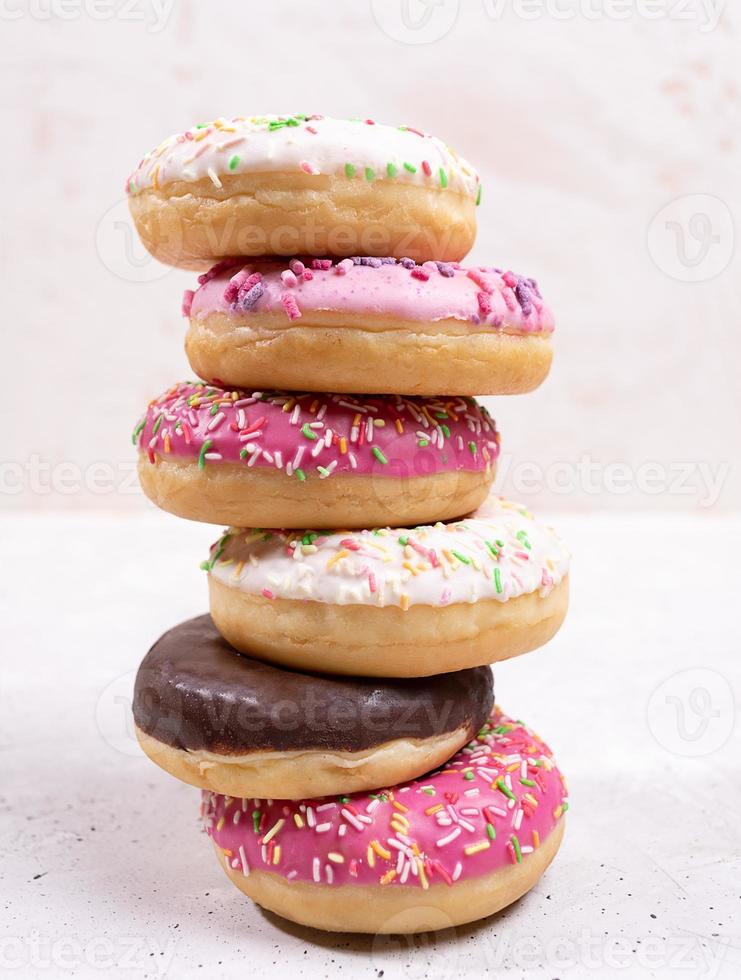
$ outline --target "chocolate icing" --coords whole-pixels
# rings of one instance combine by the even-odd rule
[[[164,634],[152,647],[140,666],[135,683],[133,709],[136,725],[147,734],[172,747],[188,750],[207,750],[224,756],[262,750],[296,750],[363,751],[396,739],[409,738],[421,739],[442,735],[463,726],[473,735],[485,722],[493,706],[493,679],[489,667],[479,667],[431,677],[387,680],[372,678],[331,677],[297,672],[256,661],[237,652],[219,634],[208,614],[181,624]]]

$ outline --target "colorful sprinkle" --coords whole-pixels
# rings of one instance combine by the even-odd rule
[[[173,181],[193,182],[206,177],[218,188],[222,186],[220,176],[238,170],[245,173],[266,171],[266,159],[275,170],[335,174],[344,172],[351,179],[360,169],[368,180],[382,179],[412,181],[420,170],[426,179],[436,172],[443,188],[450,186],[471,199],[476,199],[481,189],[476,172],[440,140],[414,127],[388,127],[368,119],[359,133],[358,120],[340,120],[317,115],[297,114],[286,116],[242,116],[199,123],[183,133],[171,135],[145,156],[126,182],[127,194],[138,194],[150,187],[158,189]],[[349,144],[360,159],[357,165],[342,158]],[[322,140],[321,171],[314,160],[318,141]],[[406,158],[402,168],[393,161]]]
[[[462,267],[456,263],[428,262],[418,266],[413,260],[362,256],[344,259],[312,259],[310,269],[300,260],[263,260],[240,266],[240,259],[224,260],[199,277],[200,288],[184,303],[184,311],[194,322],[215,312],[240,316],[254,312],[262,315],[284,313],[292,320],[321,311],[347,312],[359,315],[382,312],[406,320],[433,321],[452,317],[474,329],[485,323],[488,328],[515,334],[551,334],[554,328],[553,316],[542,300],[535,280],[493,267]],[[407,274],[427,285],[423,289],[408,291]],[[297,291],[299,284],[313,282],[312,289]],[[377,274],[381,282],[371,283],[367,276]]]
[[[534,593],[544,598],[565,578],[569,565],[569,553],[552,530],[527,517],[532,548],[527,563],[517,556],[522,554],[516,534],[524,526],[521,506],[493,497],[475,516],[463,520],[405,529],[381,528],[351,531],[273,531],[266,538],[261,532],[235,531],[211,573],[216,579],[247,594],[258,594],[267,581],[281,598],[342,604],[391,605],[407,610],[411,605],[442,606],[493,599],[503,602]],[[231,580],[233,565],[241,563],[243,570],[237,583]],[[317,462],[320,478],[325,478],[332,463]],[[323,440],[303,445],[323,448]],[[547,582],[543,581],[543,569],[550,570]],[[501,792],[512,792],[509,784]]]
[[[213,444],[213,440],[207,438],[202,445],[198,457],[198,467],[201,469],[205,468],[206,460],[206,456]]]
[[[416,459],[420,431],[428,434],[425,458],[420,464],[425,474],[443,472],[490,472],[499,454],[499,440],[493,420],[472,398],[435,399],[307,393],[254,392],[194,382],[178,383],[152,401],[132,434],[133,443],[154,463],[163,452],[173,459],[193,459],[201,466],[240,463],[250,468],[272,468],[301,480],[321,465],[326,475],[372,473],[377,465],[410,453]],[[468,444],[473,440],[478,448],[475,456],[471,454]]]

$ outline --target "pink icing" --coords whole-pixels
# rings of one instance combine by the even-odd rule
[[[428,262],[419,267],[409,260],[354,258],[335,263],[328,259],[284,262],[259,260],[244,266],[240,260],[223,262],[200,278],[201,284],[187,306],[191,317],[197,320],[215,312],[236,316],[243,320],[251,314],[284,314],[287,322],[317,311],[345,312],[350,314],[384,316],[405,321],[435,322],[450,319],[514,333],[551,333],[555,327],[551,310],[543,303],[536,281],[494,268],[478,267],[465,268],[457,264]],[[251,289],[241,288],[246,279],[251,281]]]
[[[176,385],[151,402],[132,437],[153,464],[161,457],[198,460],[199,466],[226,463],[277,468],[301,480],[314,473],[323,479],[337,473],[398,477],[464,470],[475,472],[488,469],[499,453],[499,437],[488,411],[468,397],[430,399],[396,396],[365,397],[334,394],[305,394],[227,390],[203,383],[185,382]]]
[[[267,870],[287,879],[339,885],[391,884],[426,888],[430,884],[474,878],[522,860],[544,842],[568,807],[566,785],[547,745],[529,729],[495,709],[490,720],[477,737],[451,759],[443,769],[390,789],[344,797],[299,801],[241,800],[204,791],[202,813],[205,831],[221,849],[229,867],[247,874],[253,869]]]

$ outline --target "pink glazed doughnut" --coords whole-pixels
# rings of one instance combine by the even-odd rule
[[[553,315],[542,299],[536,280],[500,269],[430,261],[418,266],[410,259],[356,257],[336,261],[325,259],[278,261],[224,261],[200,277],[198,290],[185,292],[182,311],[190,318],[185,347],[192,369],[202,378],[242,387],[268,387],[300,390],[429,395],[519,394],[536,388],[548,374],[552,358]]]
[[[295,922],[329,931],[379,933],[410,933],[447,928],[486,917],[516,900],[536,884],[556,854],[561,841],[568,802],[565,782],[546,744],[528,728],[496,709],[477,737],[440,770],[384,791],[298,802],[279,800],[245,800],[203,792],[203,824],[231,881],[261,906]]]
[[[475,170],[442,141],[412,127],[380,125],[369,119],[334,119],[318,115],[297,115],[220,118],[169,137],[144,157],[126,184],[132,216],[144,245],[160,261],[185,268],[203,268],[221,257],[271,255],[409,255],[417,259],[461,260],[473,245],[481,186]]]
[[[429,399],[382,396],[361,398],[336,394],[308,394],[228,389],[183,381],[152,401],[134,431],[133,440],[139,449],[139,479],[146,495],[163,509],[187,519],[237,526],[295,528],[358,527],[414,523],[462,516],[484,501],[494,477],[500,441],[492,418],[474,400],[462,397]]]

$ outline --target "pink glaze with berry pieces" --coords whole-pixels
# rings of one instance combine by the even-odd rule
[[[568,807],[566,785],[547,745],[529,729],[496,708],[481,733],[440,770],[391,789],[331,799],[296,801],[244,800],[203,792],[202,814],[205,831],[220,849],[228,867],[247,875],[253,870],[269,871],[286,879],[326,885],[383,885],[427,888],[432,884],[452,885],[457,881],[486,875],[506,866],[524,861],[554,830]]]
[[[198,290],[185,292],[182,312],[197,321],[217,312],[249,323],[250,316],[279,313],[288,323],[319,312],[388,318],[402,323],[454,321],[505,332],[521,334],[550,334],[554,328],[553,314],[543,301],[536,281],[499,268],[465,267],[455,263],[429,262],[417,266],[410,258],[401,260],[357,257],[337,261],[326,259],[252,262],[246,265],[240,260],[225,260],[200,277]]]
[[[431,399],[418,397],[280,393],[228,390],[198,382],[180,382],[152,401],[134,431],[133,441],[153,465],[161,458],[190,459],[202,467],[225,463],[274,468],[302,481],[311,473],[325,479],[335,474],[388,476],[399,478],[455,471],[487,472],[499,454],[499,437],[489,413],[472,399],[460,397]]]

